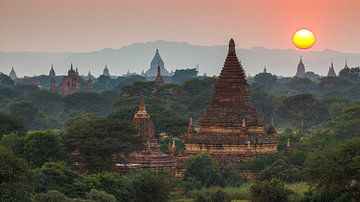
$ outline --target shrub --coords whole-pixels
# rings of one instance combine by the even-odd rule
[[[252,197],[251,201],[256,202],[285,202],[289,201],[289,196],[293,193],[291,190],[287,189],[283,183],[276,179],[274,179],[269,182],[270,181],[260,181],[254,184],[251,188],[251,193]]]
[[[225,193],[223,189],[219,187],[211,187],[213,188],[206,189],[196,190],[192,192],[192,197],[194,200],[194,202],[230,202],[230,200],[229,196]]]

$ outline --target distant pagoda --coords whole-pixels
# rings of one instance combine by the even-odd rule
[[[158,67],[157,76],[156,74],[155,82],[157,86],[161,86],[165,84],[161,75],[160,65],[159,67],[158,65]]]
[[[107,64],[106,64],[103,70],[102,76],[103,75],[104,76],[111,77],[110,73],[109,72],[109,68],[108,70]]]
[[[52,78],[50,82],[50,91],[64,95],[68,95],[76,93],[85,92],[92,92],[93,90],[92,84],[92,80],[88,78],[87,85],[84,89],[81,85],[81,78],[78,73],[77,68],[74,70],[72,62],[70,68],[68,71],[68,75],[64,76],[60,84],[60,86],[56,86],[56,83],[55,78]]]
[[[255,108],[251,106],[250,99],[250,95],[245,73],[241,64],[237,59],[234,40],[230,39],[228,54],[221,72],[215,85],[212,102],[207,111],[198,123],[199,127],[199,132],[195,132],[192,126],[191,119],[189,124],[188,131],[184,139],[185,145],[184,156],[189,156],[201,153],[209,154],[222,164],[234,162],[239,162],[252,159],[256,154],[277,153],[278,139],[274,125],[271,123],[271,130],[268,135],[264,130],[264,124],[259,119]]]
[[[300,56],[300,60],[298,65],[297,67],[297,71],[295,77],[304,78],[306,77],[305,72],[305,66],[302,60],[302,56]]]
[[[170,155],[164,153],[160,150],[160,146],[157,139],[155,135],[155,127],[151,118],[146,109],[143,96],[141,98],[138,111],[135,115],[132,122],[138,129],[138,135],[142,136],[146,141],[146,145],[141,149],[132,153],[128,164],[117,164],[118,171],[125,171],[133,169],[148,169],[163,170],[169,172],[173,175],[175,175],[176,169],[176,158],[174,152]],[[175,143],[173,143],[172,148],[175,148]]]
[[[13,66],[9,74],[9,76],[13,81],[17,80],[17,73],[16,75],[15,71]]]
[[[55,71],[53,67],[53,66],[52,64],[51,69],[49,73],[49,77],[52,78],[52,79],[56,77],[56,75]]]
[[[170,73],[165,69],[165,65],[164,62],[161,57],[157,48],[156,51],[156,52],[151,62],[150,67],[145,73],[145,76],[148,77],[155,77],[157,75],[158,67],[160,66],[161,75],[168,76],[170,76]]]
[[[333,63],[332,61],[328,71],[327,76],[328,77],[336,77],[337,76],[334,69]]]

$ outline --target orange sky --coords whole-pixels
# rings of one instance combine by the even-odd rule
[[[313,30],[318,39],[312,50],[321,50],[327,48],[348,52],[360,52],[360,0],[320,0],[316,1],[306,0],[297,1],[293,0],[0,0],[0,51],[17,51],[22,50],[45,51],[88,51],[106,48],[116,48],[136,42],[150,41],[160,39],[172,41],[184,41],[194,44],[210,45],[219,44],[226,44],[231,36],[237,41],[238,47],[247,48],[257,46],[261,46],[269,48],[294,48],[291,42],[292,33],[297,29],[305,27]]]

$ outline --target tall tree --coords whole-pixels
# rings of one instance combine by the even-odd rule
[[[343,199],[338,201],[360,201],[360,138],[354,138],[336,146],[332,145],[322,149],[316,150],[309,154],[305,162],[305,166],[303,172],[307,180],[315,186],[320,198],[318,201],[336,201],[336,199]]]
[[[36,132],[31,132],[25,136],[23,154],[25,158],[32,166],[37,167],[48,161],[61,160],[64,155],[64,146],[61,138],[59,134],[53,131],[34,131]]]
[[[0,140],[3,135],[11,133],[16,133],[18,134],[24,132],[24,124],[22,120],[21,119],[6,113],[2,112],[0,112]]]
[[[327,107],[322,102],[318,100],[311,94],[300,94],[294,96],[288,97],[283,100],[283,104],[278,108],[277,112],[279,116],[283,118],[288,119],[290,123],[298,129],[302,131],[310,127],[320,123],[325,120],[329,119],[329,113]]]
[[[36,176],[30,169],[27,164],[25,160],[16,157],[11,150],[0,146],[0,201],[8,202],[27,201],[31,201],[33,197],[34,193],[34,185]]]
[[[121,121],[116,119],[96,117],[97,116],[84,116],[72,121],[66,130],[64,138],[65,144],[69,152],[72,152],[79,149],[81,161],[85,162],[86,166],[89,170],[94,172],[111,170],[113,163],[113,155],[120,157],[129,155],[133,151],[142,147],[143,140],[142,137],[137,136],[137,130],[128,122]]]

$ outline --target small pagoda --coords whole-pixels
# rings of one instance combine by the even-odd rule
[[[250,160],[257,155],[272,153],[277,153],[277,147],[279,142],[273,122],[270,126],[268,132],[265,132],[263,123],[259,118],[256,109],[250,104],[250,94],[245,73],[241,64],[237,59],[234,40],[230,39],[228,53],[222,70],[215,85],[212,102],[203,116],[198,123],[199,131],[195,131],[190,120],[188,131],[184,139],[185,146],[184,157],[188,157],[194,155],[203,153],[208,154],[217,160],[220,164],[241,162],[246,160]]]
[[[174,154],[170,155],[166,154],[160,150],[160,146],[157,139],[155,135],[155,128],[152,120],[146,109],[143,96],[141,98],[140,103],[138,111],[134,116],[133,121],[132,121],[138,130],[138,134],[145,138],[146,142],[145,146],[140,150],[134,152],[130,155],[129,159],[129,163],[125,165],[123,164],[116,164],[119,171],[124,171],[132,169],[151,169],[167,171],[175,176],[176,168],[176,155]],[[173,148],[176,146],[173,142]]]

